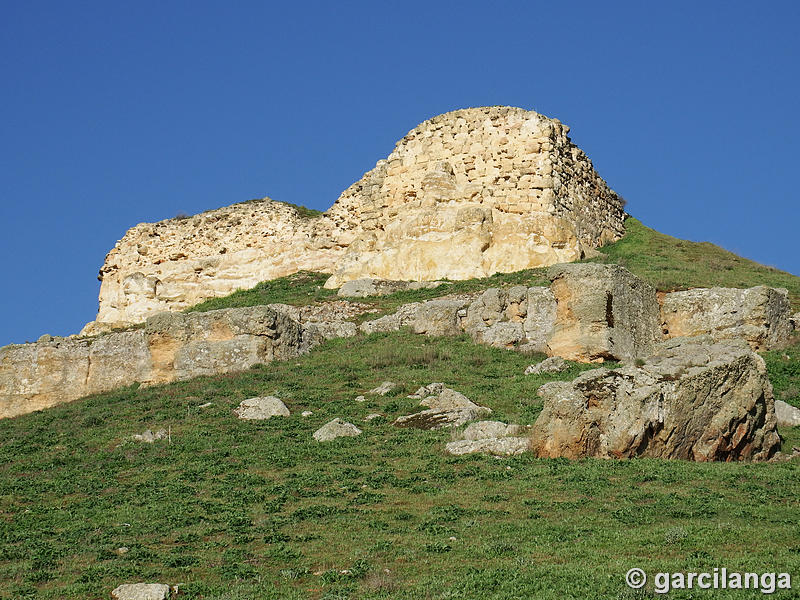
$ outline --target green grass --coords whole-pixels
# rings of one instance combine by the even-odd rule
[[[600,249],[603,256],[589,261],[620,264],[661,291],[671,291],[699,287],[725,287],[746,288],[760,285],[787,288],[794,311],[800,310],[800,277],[771,268],[737,256],[712,244],[684,241],[654,231],[633,218],[627,218],[626,223],[626,234],[621,240]],[[323,273],[301,272],[290,276],[260,283],[255,288],[235,292],[229,296],[207,300],[187,310],[199,311],[273,303],[300,305],[336,298],[336,290],[326,290],[322,287],[329,276]],[[451,282],[433,289],[398,292],[387,296],[358,299],[379,312],[368,315],[372,318],[392,311],[403,304],[428,300],[448,294],[476,292],[491,287],[506,287],[514,285],[539,286],[548,285],[547,268],[535,268],[512,273],[501,273],[485,278]]]
[[[259,283],[253,288],[246,290],[239,290],[227,296],[209,299],[189,308],[184,312],[201,312],[219,309],[244,307],[277,303],[299,306],[315,302],[333,299],[336,295],[336,290],[327,290],[322,287],[329,276],[325,274],[307,271],[301,271],[291,275]]]
[[[784,349],[770,351],[762,353],[767,365],[775,397],[796,407],[800,408],[800,344],[797,340],[798,336],[796,335],[794,344]]]
[[[396,429],[389,422],[416,408],[405,396],[421,385],[440,380],[493,410],[495,419],[532,424],[541,408],[535,389],[549,378],[521,375],[526,365],[543,357],[473,345],[467,338],[430,338],[403,332],[330,341],[302,359],[273,363],[241,374],[204,378],[152,388],[131,387],[0,422],[0,598],[101,599],[122,582],[149,581],[183,584],[181,597],[223,600],[274,598],[457,599],[615,599],[661,597],[631,593],[622,578],[633,565],[651,572],[708,569],[718,566],[743,570],[800,572],[800,464],[704,464],[676,461],[539,460],[527,455],[502,459],[483,456],[450,457],[442,451],[451,433]],[[238,421],[231,411],[242,399],[271,393],[284,399],[293,416],[252,423]],[[336,416],[362,427],[362,436],[319,445],[310,438],[313,431]],[[138,444],[127,438],[147,428],[170,428],[172,443]],[[385,397],[370,396],[364,405],[352,400],[386,379],[401,385]],[[558,379],[570,379],[593,365],[574,365]],[[708,592],[708,598],[750,598],[754,595]],[[364,415],[380,411],[386,418],[364,423]],[[800,436],[793,431],[785,444],[800,445]],[[669,598],[699,598],[700,594],[674,593]],[[130,550],[121,556],[114,551],[123,545]]]
[[[620,264],[661,291],[671,291],[699,287],[723,287],[746,288],[762,285],[788,289],[793,310],[800,310],[800,277],[755,262],[738,256],[711,243],[686,241],[662,234],[645,226],[634,218],[628,218],[625,223],[626,234],[621,240],[599,249],[605,255],[600,260],[604,262]]]
[[[316,302],[338,299],[338,290],[330,290],[322,287],[330,275],[305,270],[285,277],[263,282],[248,290],[239,290],[227,296],[207,300],[189,308],[184,312],[205,311],[218,309],[251,306],[275,303],[281,303],[300,306]],[[498,274],[485,278],[449,282],[432,289],[407,290],[388,295],[365,298],[349,298],[379,312],[372,311],[364,316],[372,319],[395,310],[403,304],[428,300],[450,294],[475,292],[492,287],[509,287],[515,285],[538,286],[547,285],[546,268],[539,268],[504,274]]]

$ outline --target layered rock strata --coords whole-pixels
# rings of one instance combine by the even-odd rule
[[[0,418],[31,412],[89,395],[137,383],[152,385],[201,376],[241,371],[274,360],[283,360],[303,354],[326,336],[317,322],[300,322],[298,309],[281,304],[186,314],[164,313],[151,317],[141,329],[85,339],[52,338],[32,344],[13,345],[0,348]],[[327,323],[335,336],[353,334],[356,330]]]
[[[98,317],[84,332],[93,334],[110,326],[141,322],[158,311],[183,309],[195,303],[303,269],[332,273],[325,287],[339,287],[347,281],[368,278],[423,281],[472,278],[579,259],[623,234],[624,204],[597,174],[589,158],[568,139],[569,128],[536,112],[506,107],[460,109],[423,122],[397,143],[394,151],[343,193],[324,215],[308,218],[289,205],[265,199],[243,203],[189,217],[139,225],[129,230],[108,254],[100,273],[101,285]]]

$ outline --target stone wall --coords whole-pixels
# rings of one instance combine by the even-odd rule
[[[337,287],[346,281],[370,277],[407,280],[466,279],[579,259],[600,245],[623,235],[624,212],[622,202],[599,177],[588,159],[568,138],[569,127],[534,112],[507,106],[458,110],[424,122],[399,141],[394,151],[354,186],[345,191],[328,213],[340,226],[351,225],[359,229],[355,242],[349,246],[326,287]]]
[[[293,207],[265,198],[199,214],[192,217],[138,225],[129,230],[108,254],[100,273],[101,287],[97,320],[86,327],[83,333],[91,335],[111,326],[121,327],[140,322],[159,312],[180,310],[212,297],[224,296],[242,288],[251,288],[260,282],[291,274],[300,270],[330,271],[343,253],[348,237],[327,219],[301,217]]]
[[[623,234],[623,203],[595,172],[590,160],[568,139],[568,127],[532,111],[506,107],[459,109],[424,122],[399,141],[391,154],[344,192],[325,215],[305,220],[291,207],[268,199],[239,204],[190,217],[134,226],[110,251],[101,270],[100,309],[96,320],[83,331],[94,334],[110,327],[141,322],[158,311],[182,309],[208,298],[219,296],[303,269],[332,273],[326,287],[338,287],[346,281],[365,278],[407,280],[466,279],[578,259]]]

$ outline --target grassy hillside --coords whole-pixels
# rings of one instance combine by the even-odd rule
[[[707,242],[696,243],[677,239],[660,233],[643,225],[637,219],[629,218],[626,222],[626,235],[619,241],[600,249],[603,255],[589,262],[619,263],[663,292],[699,287],[730,287],[745,288],[761,285],[788,289],[794,311],[800,311],[800,277],[745,259]],[[300,305],[336,298],[336,291],[322,288],[329,275],[319,273],[301,272],[290,276],[261,283],[249,290],[238,291],[226,297],[211,299],[192,307],[188,311],[199,311],[273,303]],[[486,278],[458,281],[429,290],[406,291],[383,297],[360,300],[383,312],[391,311],[403,303],[422,301],[452,293],[472,292],[491,287],[502,287],[521,284],[530,286],[547,285],[546,267],[510,273],[500,273]]]
[[[216,309],[260,305],[274,303],[282,303],[300,306],[315,302],[338,299],[337,291],[322,288],[329,274],[303,271],[285,277],[263,282],[248,290],[239,290],[227,296],[207,300],[190,308],[186,312],[215,310]],[[359,302],[366,304],[382,312],[392,311],[403,304],[428,300],[448,294],[476,292],[491,287],[506,287],[514,285],[536,286],[549,284],[546,274],[547,268],[538,268],[462,281],[447,282],[433,289],[407,290],[384,296],[355,299]],[[375,318],[376,314],[371,312],[371,318]]]
[[[0,598],[101,599],[120,583],[145,580],[181,584],[181,597],[213,600],[294,599],[604,599],[657,597],[633,593],[624,586],[624,574],[635,565],[650,572],[694,570],[724,565],[729,569],[800,572],[800,464],[700,464],[676,461],[538,460],[526,455],[503,459],[482,456],[449,457],[442,450],[451,433],[395,429],[390,420],[414,410],[414,402],[404,397],[421,385],[440,380],[495,410],[494,418],[526,424],[534,421],[541,407],[535,391],[547,378],[522,376],[525,366],[538,358],[476,345],[463,338],[436,339],[400,333],[331,341],[303,359],[275,363],[240,374],[103,394],[0,423]],[[244,398],[271,393],[284,399],[293,415],[264,422],[239,422],[231,411]],[[318,445],[310,434],[334,416],[349,420],[365,430],[361,436]],[[363,405],[352,400],[386,379],[401,385],[386,397],[371,396]],[[164,427],[172,438],[150,445],[130,441],[131,434]],[[570,379],[590,365],[575,365],[557,378]],[[364,416],[377,411],[386,417],[365,423]],[[800,445],[800,433],[794,431],[786,446]],[[753,597],[719,592],[708,598]],[[675,592],[670,598],[699,597]]]
[[[627,218],[626,223],[626,233],[622,240],[599,249],[605,256],[600,261],[620,264],[658,289],[664,291],[671,291],[697,287],[723,287],[746,288],[761,285],[788,289],[794,310],[800,310],[800,277],[743,258],[708,242],[690,242],[662,234],[645,226],[634,218]]]

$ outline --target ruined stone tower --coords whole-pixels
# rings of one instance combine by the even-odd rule
[[[102,283],[97,321],[87,325],[86,333],[107,327],[139,322],[158,311],[182,309],[207,298],[219,296],[304,269],[332,273],[325,287],[337,287],[347,281],[366,277],[405,280],[464,279],[576,260],[623,235],[624,204],[597,174],[587,156],[569,140],[567,126],[532,111],[508,107],[485,107],[459,110],[440,115],[417,126],[396,144],[395,150],[341,195],[329,210],[319,217],[304,218],[293,207],[267,199],[239,204],[189,217],[135,226],[110,251],[100,272]]]

